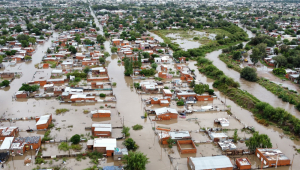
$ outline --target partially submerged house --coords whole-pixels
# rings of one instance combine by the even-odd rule
[[[157,109],[154,111],[156,115],[156,118],[162,120],[166,120],[177,119],[178,117],[178,113],[176,109],[164,107],[162,108]]]
[[[98,137],[111,137],[112,128],[111,124],[100,124],[96,123],[98,124],[92,124],[92,132],[93,136]]]
[[[22,154],[26,151],[24,150],[37,149],[41,146],[41,137],[39,136],[31,136],[29,137],[16,137],[13,141],[11,145],[11,150],[17,154]]]
[[[247,170],[251,169],[251,163],[249,159],[247,158],[237,158],[236,161],[237,168],[240,170]]]
[[[189,132],[187,131],[166,131],[168,132],[164,132],[158,133],[159,137],[159,142],[163,144],[168,144],[167,141],[170,138],[176,142],[179,140],[191,140],[191,136]]]
[[[213,121],[216,123],[218,123],[223,127],[229,126],[229,120],[226,118],[218,118]]]
[[[108,156],[112,156],[114,152],[117,145],[116,139],[110,138],[96,138],[92,140],[88,140],[87,145],[87,146],[89,149],[93,149],[93,151],[97,151]]]
[[[111,117],[111,110],[94,110],[90,112],[92,116],[92,118],[100,118],[107,117]]]
[[[0,140],[3,140],[8,137],[13,137],[19,132],[19,128],[17,127],[0,127]]]
[[[289,158],[282,153],[279,149],[265,148],[256,148],[256,149],[255,153],[260,160],[263,161],[263,162],[265,166],[274,167],[276,166],[276,162],[277,162],[277,166],[282,166],[291,165],[291,162]]]
[[[52,114],[50,115],[46,115],[38,117],[36,117],[36,127],[38,130],[42,130],[47,129],[50,124],[51,124],[52,120]]]
[[[233,166],[230,160],[227,156],[223,156],[223,155],[221,156],[202,157],[187,157],[188,165],[191,169],[192,170],[233,170]]]
[[[228,136],[224,133],[220,133],[210,132],[208,134],[211,139],[215,142],[223,141],[228,140]]]

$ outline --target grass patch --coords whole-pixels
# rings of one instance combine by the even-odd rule
[[[61,142],[59,146],[58,147],[59,150],[67,151],[71,148],[67,142]]]
[[[56,111],[55,111],[57,115],[63,113],[68,112],[70,110],[68,109],[63,108],[61,109],[56,109]]]
[[[138,124],[137,124],[133,126],[132,125],[133,130],[139,130],[143,129],[143,126]]]
[[[52,140],[52,136],[51,138],[50,135],[51,131],[49,130],[48,129],[45,133],[43,139],[42,137],[42,142],[48,141]]]

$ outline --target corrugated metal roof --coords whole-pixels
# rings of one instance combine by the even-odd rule
[[[195,170],[213,169],[224,168],[233,167],[233,166],[230,160],[227,156],[215,156],[211,157],[198,157],[196,158],[190,157],[190,161],[192,161],[195,166]]]

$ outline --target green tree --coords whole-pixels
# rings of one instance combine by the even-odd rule
[[[233,59],[235,60],[239,60],[241,57],[241,52],[239,51],[234,51],[233,54]]]
[[[8,80],[4,80],[4,82],[3,80],[1,84],[0,82],[0,86],[5,86],[5,87],[9,86],[10,82]]]
[[[152,68],[156,70],[156,69],[158,65],[156,63],[152,63],[151,66]]]
[[[77,52],[76,48],[75,47],[71,45],[68,50],[71,51],[72,54],[76,54]]]
[[[105,63],[105,58],[101,57],[99,59],[100,64],[101,63]]]
[[[32,57],[27,55],[23,58],[26,60],[31,60],[32,58]]]
[[[111,50],[112,53],[116,53],[118,49],[117,47],[112,47]]]
[[[90,70],[91,69],[87,66],[86,66],[83,71],[84,73],[88,74],[88,73]]]
[[[207,84],[195,84],[194,87],[194,92],[198,94],[203,94],[204,92],[209,90],[209,85]]]
[[[236,129],[234,132],[233,140],[235,144],[236,143],[237,143],[238,138],[237,131]]]
[[[146,170],[146,164],[149,163],[147,156],[140,152],[134,152],[130,151],[129,150],[128,155],[124,155],[123,160],[124,158],[124,162],[123,163],[127,165],[123,168],[126,170]]]
[[[72,143],[73,144],[78,144],[80,141],[80,135],[76,134],[72,136],[70,140]]]
[[[51,51],[48,47],[47,52],[49,55],[51,52]]]
[[[278,67],[285,66],[287,63],[287,58],[286,57],[282,55],[277,55],[279,56],[273,57],[273,58],[276,62],[278,65]]]
[[[0,65],[3,61],[3,57],[4,56],[0,55]]]
[[[36,39],[32,37],[27,40],[34,45],[36,41]]]
[[[102,44],[106,41],[105,37],[101,36],[103,35],[98,35],[97,38],[96,38],[98,43]]]
[[[246,142],[245,141],[246,145],[251,152],[253,152],[257,149],[255,148],[272,148],[272,144],[270,138],[269,139],[268,135],[264,134],[259,134],[258,132],[254,132],[252,137],[250,137]]]
[[[110,56],[111,55],[107,52],[104,52],[104,56],[105,58]]]
[[[126,75],[124,76],[130,76],[133,72],[132,62],[127,58],[126,57],[124,64],[125,70],[124,74]]]
[[[124,140],[123,145],[129,150],[135,150],[139,147],[138,146],[132,138],[128,138]]]
[[[255,70],[255,69],[248,67],[244,67],[246,68],[243,68],[240,74],[240,77],[245,79],[249,81],[253,81],[253,82],[257,80],[257,74]]]
[[[258,48],[254,48],[252,51],[252,55],[251,53],[250,58],[254,65],[258,62],[260,58],[260,54],[261,54]]]

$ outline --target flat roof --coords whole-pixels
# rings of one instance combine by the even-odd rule
[[[95,110],[91,111],[91,114],[102,113],[111,113],[111,110]]]
[[[37,125],[46,124],[48,121],[50,117],[50,115],[43,115],[45,116],[40,116],[40,118],[36,124]]]
[[[195,157],[197,158],[190,157],[190,161],[192,161],[194,165],[196,170],[212,169],[216,169],[223,168],[233,167],[233,166],[230,160],[227,156],[214,156],[212,157]]]
[[[117,144],[116,139],[110,138],[95,138],[94,141],[94,147],[105,147],[107,151],[108,150],[114,150],[116,148]]]
[[[6,137],[3,142],[0,148],[0,150],[5,150],[10,149],[10,147],[12,143],[12,142],[14,139],[14,137]]]
[[[172,108],[163,107],[163,108],[156,109],[155,111],[156,115],[160,115],[168,112],[176,114],[178,114],[177,110]]]

